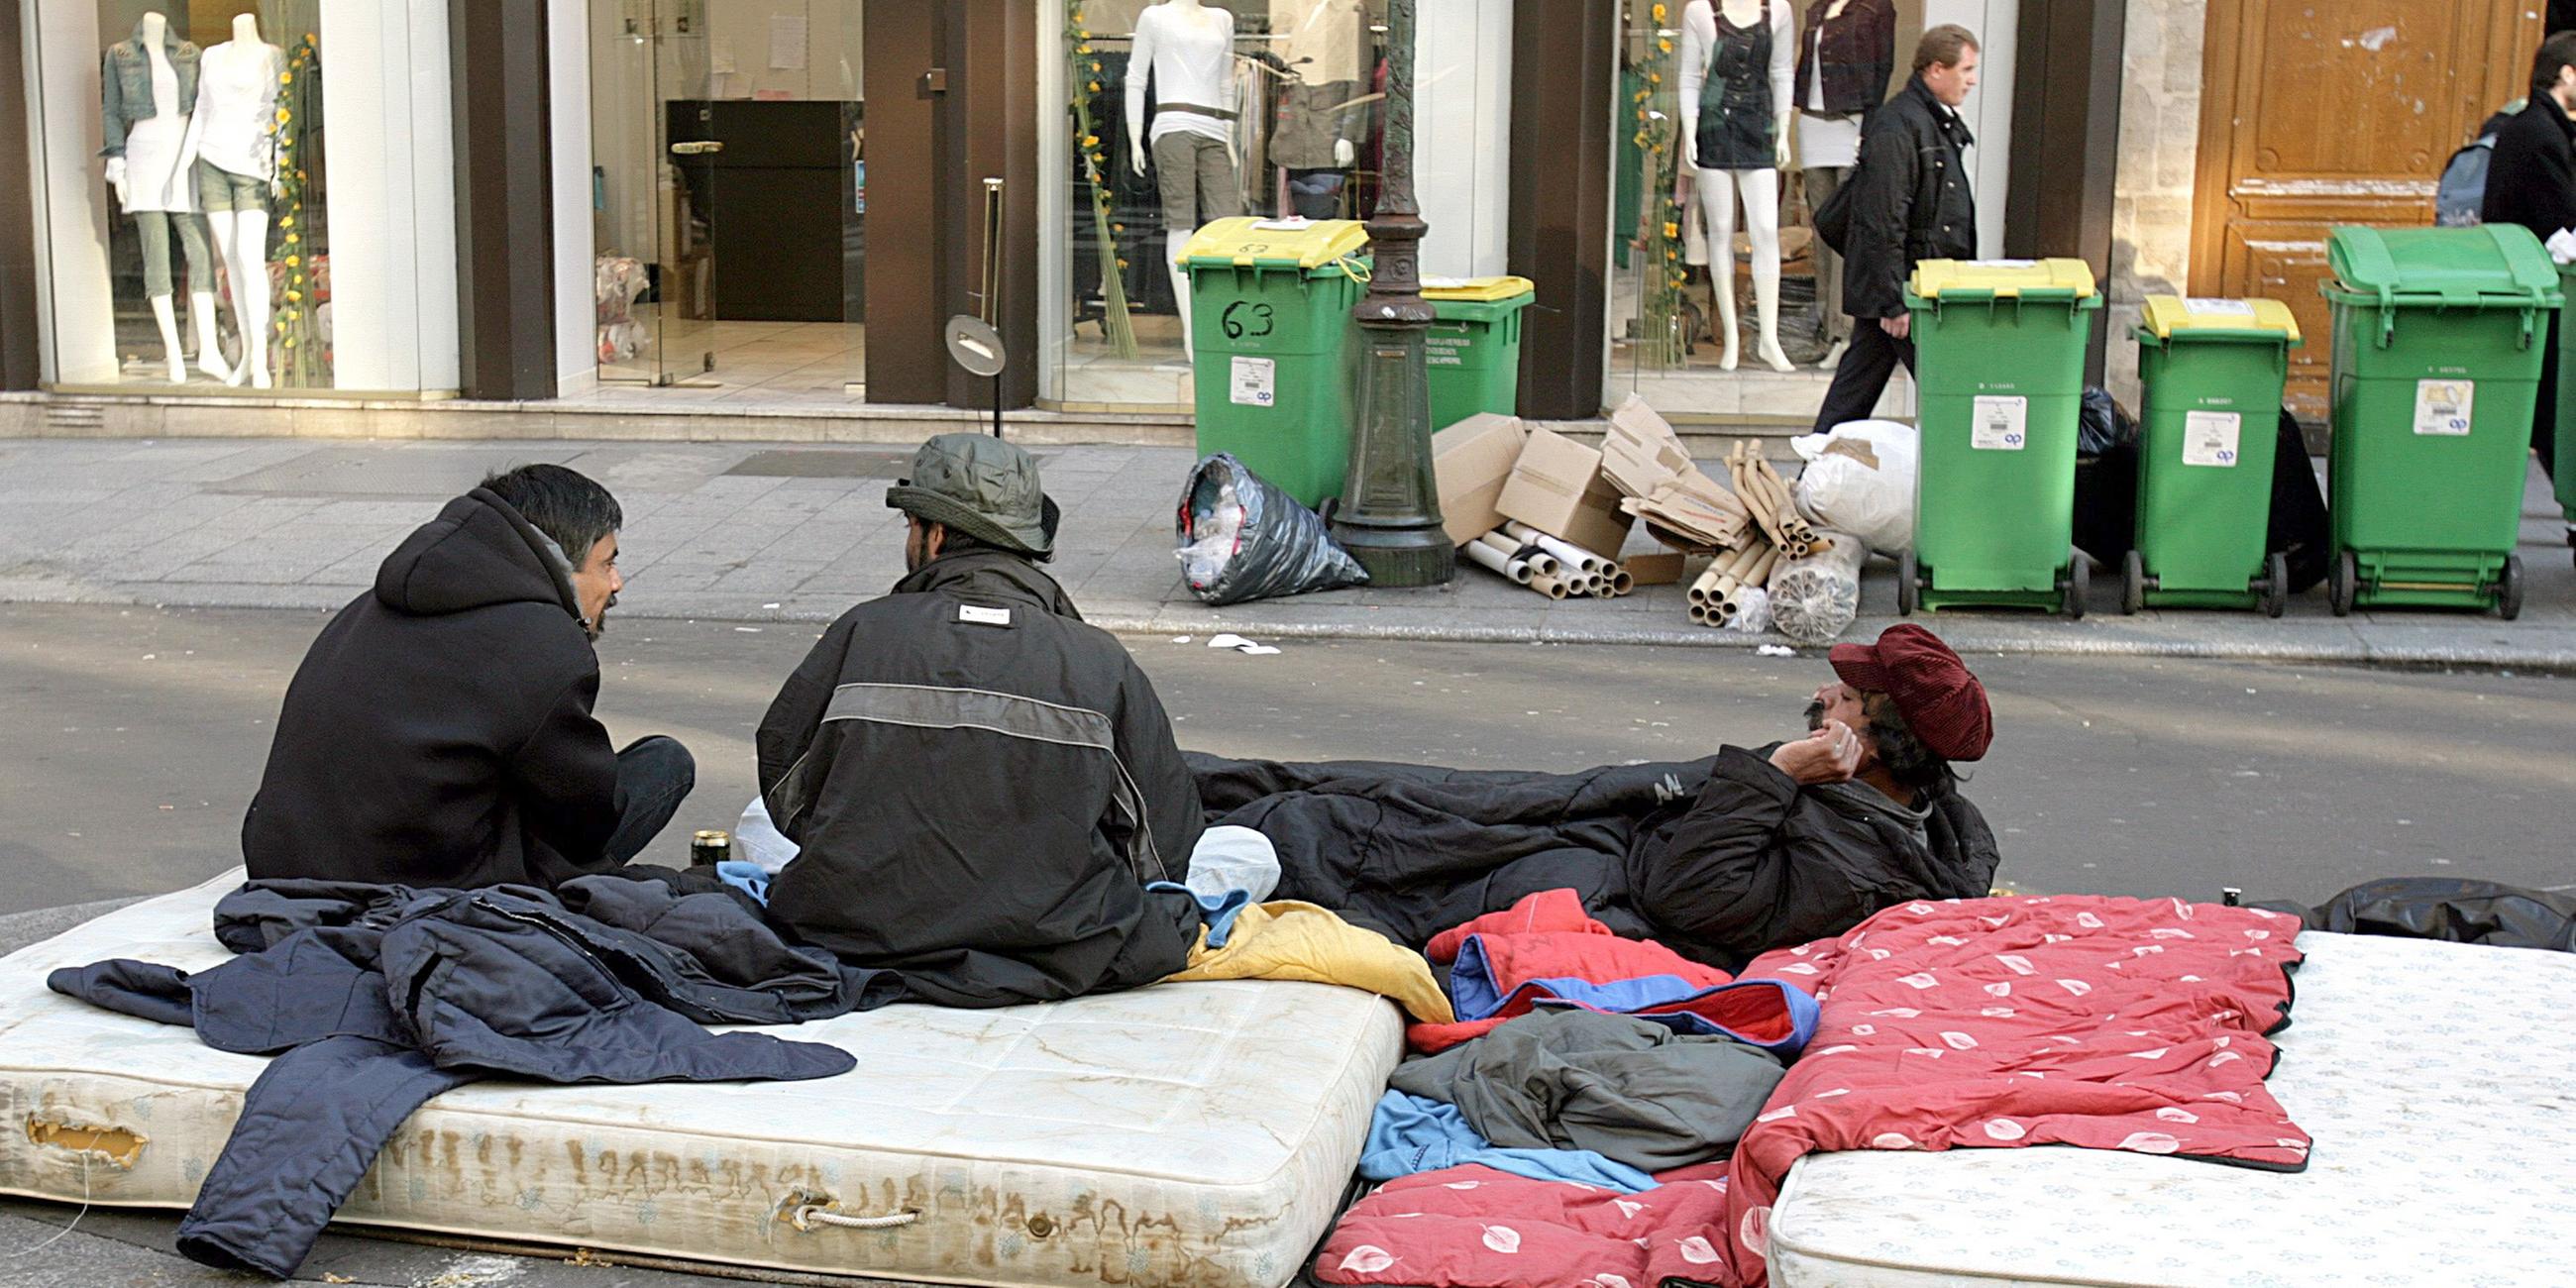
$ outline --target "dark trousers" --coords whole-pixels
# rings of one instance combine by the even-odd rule
[[[694,787],[694,758],[680,742],[667,736],[652,736],[638,740],[619,753],[616,801],[620,820],[605,849],[605,858],[612,867],[628,864],[660,833]]]
[[[1890,336],[1876,319],[1854,319],[1850,346],[1836,370],[1834,378],[1814,425],[1814,433],[1826,433],[1841,424],[1870,417],[1900,361],[1909,372],[1915,371],[1916,351],[1913,342]]]

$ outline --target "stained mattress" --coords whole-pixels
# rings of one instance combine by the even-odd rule
[[[906,1005],[773,1032],[848,1048],[860,1062],[852,1074],[813,1082],[611,1087],[485,1082],[439,1096],[410,1119],[340,1214],[341,1221],[803,1271],[997,1285],[1278,1285],[1290,1279],[1329,1224],[1402,1040],[1396,1008],[1369,993],[1314,984],[1250,982],[1171,985],[1050,1005],[973,1012]],[[43,978],[54,967],[124,956],[201,969],[229,956],[211,935],[211,909],[240,874],[132,906],[0,960],[0,1193],[121,1205],[187,1207],[266,1061],[208,1050],[186,1031],[109,1013],[46,991]],[[910,1225],[855,1230],[790,1219],[807,1203],[861,1216],[918,1210]]]
[[[2308,932],[2297,940],[2308,959],[2295,975],[2296,1001],[2270,1088],[2316,1144],[2309,1168],[2293,1175],[2136,1154],[2068,1149],[1829,1153],[1808,1158],[1794,1168],[1771,1219],[1771,1282],[1779,1288],[1930,1288],[1934,1285],[2151,1285],[2161,1288],[2470,1284],[2493,1288],[2568,1284],[2566,1232],[2576,1228],[2576,1042],[2576,955]]]

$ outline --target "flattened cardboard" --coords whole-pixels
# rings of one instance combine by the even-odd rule
[[[1729,548],[1739,540],[1748,516],[1739,499],[1698,467],[1670,425],[1639,396],[1632,393],[1610,416],[1603,449],[1603,472],[1628,499],[1623,505],[1624,513],[1645,516],[1658,539],[1673,545],[1676,532],[1691,549]]]
[[[1620,566],[1631,575],[1635,586],[1677,584],[1683,580],[1687,556],[1678,550],[1631,555]]]
[[[1534,427],[1495,506],[1501,514],[1595,553],[1616,559],[1633,522],[1620,507],[1621,493],[1602,473],[1602,452],[1551,431]]]
[[[1434,434],[1432,441],[1434,472],[1445,533],[1455,544],[1464,545],[1499,527],[1504,517],[1495,506],[1523,450],[1529,432],[1516,416],[1481,412]]]
[[[1672,476],[1698,472],[1695,464],[1672,427],[1638,395],[1632,393],[1610,415],[1604,438],[1603,471],[1625,495],[1641,497],[1651,495],[1661,481]]]

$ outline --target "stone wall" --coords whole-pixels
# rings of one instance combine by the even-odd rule
[[[2132,411],[2138,407],[2137,355],[2128,337],[2141,316],[2145,296],[2188,292],[2195,180],[2197,169],[2207,0],[2129,0],[2113,212],[2111,275],[2103,318],[2109,334],[2108,387]]]

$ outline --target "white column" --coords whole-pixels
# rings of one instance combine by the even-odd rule
[[[40,127],[39,146],[33,149],[31,178],[45,199],[35,205],[37,243],[49,261],[36,275],[42,317],[43,367],[51,381],[67,384],[106,384],[119,380],[108,259],[109,219],[123,218],[103,177],[99,74],[104,43],[95,5],[57,3],[27,7],[35,36],[26,42],[26,83],[41,90],[32,108]]]
[[[595,316],[592,110],[590,65],[591,23],[588,0],[548,0],[548,41],[555,334],[554,343],[558,395],[569,397],[591,392],[599,383]]]
[[[423,391],[455,391],[461,382],[458,262],[449,12],[444,4],[409,5],[412,56],[409,63],[411,184],[415,202],[407,213],[418,233],[414,268],[419,363],[416,386]]]
[[[1038,398],[1058,402],[1066,398],[1064,363],[1071,336],[1071,242],[1077,223],[1077,185],[1070,180],[1072,162],[1067,67],[1070,51],[1063,46],[1065,0],[1040,0],[1037,99],[1041,121],[1037,133],[1039,227],[1045,231],[1038,237],[1039,352],[1028,356],[1038,364]],[[1110,147],[1115,163],[1124,164],[1124,140],[1113,140]],[[1089,227],[1088,211],[1081,211],[1080,226]]]
[[[330,256],[334,387],[351,390],[410,391],[455,386],[458,370],[452,133],[445,13],[438,5],[387,6],[368,0],[322,0],[319,36],[324,118],[331,175],[326,196],[328,242],[321,249]],[[279,32],[279,44],[302,38],[303,32]]]
[[[1421,245],[1421,273],[1435,277],[1485,276],[1505,272],[1509,172],[1510,70],[1512,43],[1510,6],[1483,0],[1421,0],[1417,27],[1415,169],[1418,204],[1430,230]]]
[[[2000,257],[2009,179],[2019,0],[1926,0],[1925,27],[1948,23],[1963,25],[1978,37],[1981,47],[1981,83],[1960,110],[1977,142],[1972,154],[1974,194],[1978,211],[1980,257]],[[1910,51],[1899,50],[1900,60],[1910,58]]]

